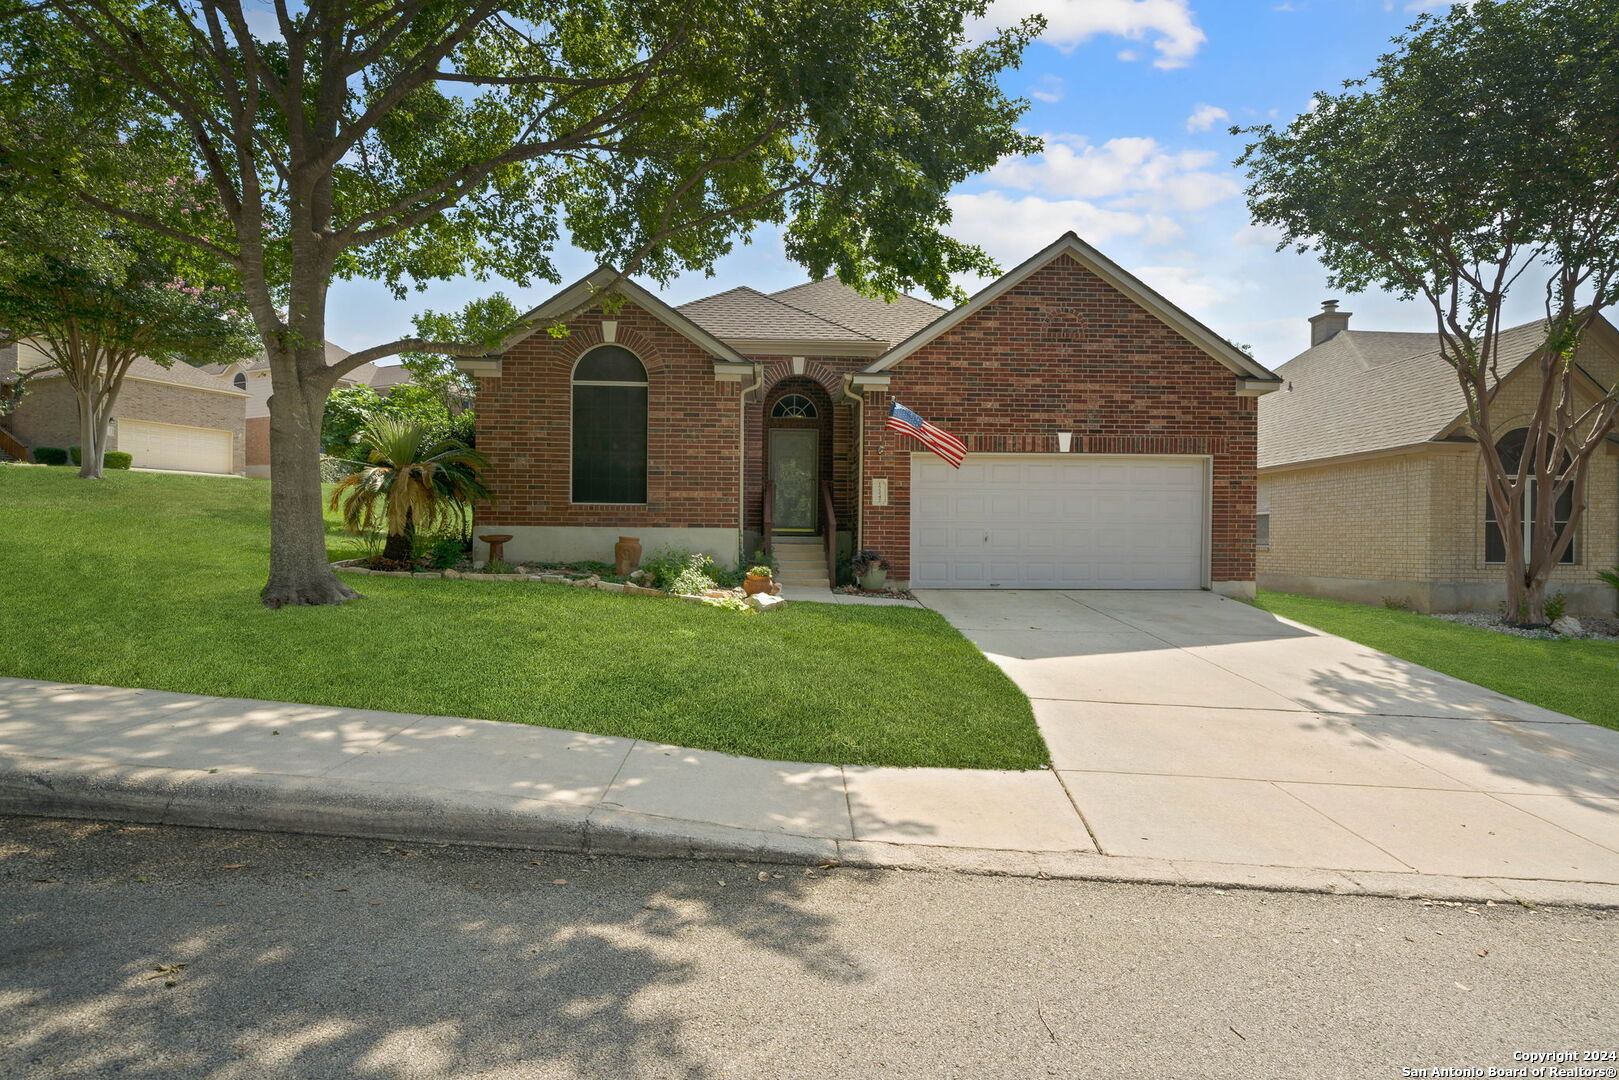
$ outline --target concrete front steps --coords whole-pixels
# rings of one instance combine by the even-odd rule
[[[814,536],[779,536],[773,537],[773,551],[778,567],[775,580],[783,586],[830,589],[831,583],[827,576],[823,538]]]

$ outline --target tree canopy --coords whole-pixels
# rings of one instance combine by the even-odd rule
[[[1506,538],[1509,602],[1515,617],[1539,623],[1545,582],[1578,528],[1589,457],[1614,428],[1619,390],[1609,378],[1590,401],[1573,360],[1588,330],[1619,289],[1619,0],[1482,0],[1420,17],[1366,77],[1317,95],[1312,109],[1281,130],[1269,125],[1245,129],[1254,139],[1237,163],[1249,171],[1248,201],[1255,221],[1280,229],[1282,244],[1313,253],[1326,269],[1330,284],[1353,292],[1378,287],[1426,304],[1433,314],[1444,358],[1454,367],[1487,474],[1487,494]],[[1535,290],[1546,313],[1542,341],[1533,361],[1541,383],[1526,437],[1530,451],[1507,467],[1494,447],[1502,434],[1495,404],[1504,379],[1498,349],[1506,305],[1516,290]],[[1560,529],[1551,508],[1571,491],[1576,509]],[[1520,527],[1527,512],[1533,536],[1526,546]]]

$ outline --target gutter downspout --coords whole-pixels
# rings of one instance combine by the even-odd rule
[[[864,507],[865,490],[864,481],[864,395],[853,389],[852,375],[844,374],[842,383],[844,396],[854,401],[856,429],[855,489],[856,499],[854,506],[855,522],[851,537],[851,557],[863,548],[863,538],[865,522]]]

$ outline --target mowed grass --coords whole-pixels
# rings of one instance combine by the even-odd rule
[[[0,675],[530,723],[775,759],[876,765],[1030,769],[1050,761],[1027,700],[1000,670],[934,612],[903,608],[793,604],[778,613],[746,616],[684,602],[535,584],[349,577],[365,598],[342,606],[268,611],[257,601],[268,561],[268,482],[125,472],[99,482],[77,480],[71,469],[0,466],[0,586],[7,631],[0,635]],[[348,555],[354,543],[328,522],[332,550]]]
[[[1260,591],[1255,602],[1260,608],[1507,695],[1607,727],[1619,729],[1619,642],[1581,639],[1557,640],[1528,639],[1442,620],[1421,614],[1282,593]]]

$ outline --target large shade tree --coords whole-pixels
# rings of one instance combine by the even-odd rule
[[[11,6],[0,43],[0,161],[57,194],[213,254],[240,273],[271,367],[272,538],[267,605],[337,603],[354,595],[326,566],[317,455],[322,407],[336,380],[361,363],[403,353],[465,355],[487,345],[401,336],[327,365],[323,350],[328,292],[335,277],[375,276],[401,293],[415,283],[461,276],[556,280],[553,250],[563,238],[622,271],[663,281],[684,270],[703,269],[764,223],[781,225],[790,258],[878,294],[915,286],[946,296],[951,274],[993,270],[984,252],[946,237],[947,193],[958,181],[1036,143],[1015,129],[1023,105],[1007,99],[996,83],[1040,26],[1036,18],[974,45],[963,23],[984,13],[988,0],[563,0],[315,0],[250,7],[239,0],[59,0]],[[116,181],[119,155],[74,138],[88,129],[171,149],[216,193],[217,212],[185,224],[164,218]]]
[[[1584,513],[1590,461],[1615,428],[1619,394],[1613,375],[1574,362],[1588,331],[1619,290],[1619,0],[1480,0],[1419,19],[1365,78],[1316,96],[1313,108],[1282,130],[1267,125],[1246,130],[1254,139],[1238,162],[1249,171],[1248,201],[1255,222],[1278,228],[1286,245],[1316,253],[1334,286],[1355,292],[1378,287],[1426,304],[1432,311],[1443,357],[1453,367],[1465,402],[1467,429],[1480,448],[1487,497],[1504,542],[1509,618],[1543,624],[1548,578],[1573,541]],[[1537,293],[1544,310],[1543,338],[1524,370],[1537,387],[1520,453],[1503,452],[1503,437],[1524,423],[1518,410],[1503,408],[1500,339],[1509,298],[1526,289]],[[1566,518],[1553,511],[1560,501],[1573,506]]]

